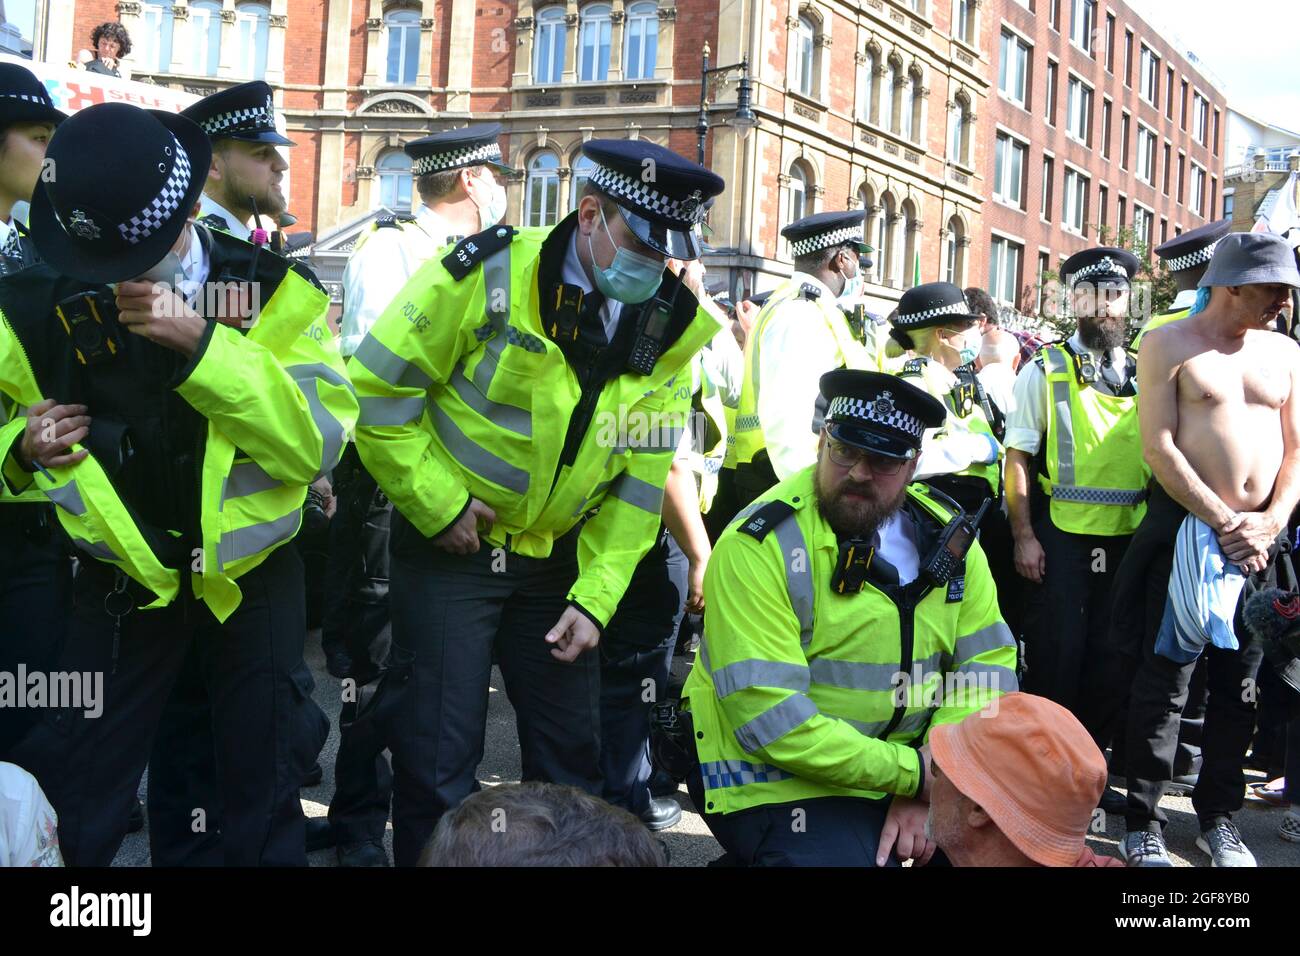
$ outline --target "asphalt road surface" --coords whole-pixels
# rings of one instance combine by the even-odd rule
[[[478,777],[486,786],[518,781],[521,772],[514,716],[498,672],[494,668],[489,707],[485,753]],[[333,789],[334,760],[338,745],[337,717],[341,706],[339,681],[326,673],[318,632],[312,632],[308,640],[307,660],[317,681],[315,699],[331,719],[331,732],[319,759],[325,773],[321,785],[301,790],[302,804],[306,816],[325,816]],[[1276,834],[1283,811],[1248,801],[1242,812],[1233,818],[1261,866],[1300,866],[1300,845],[1285,842]],[[685,811],[678,825],[660,834],[668,845],[671,866],[705,866],[723,853],[691,803],[683,785],[676,798]],[[1167,796],[1161,801],[1170,821],[1165,834],[1172,859],[1177,866],[1209,866],[1209,858],[1194,845],[1199,831],[1189,797]],[[149,866],[148,826],[144,831],[128,835],[114,861],[115,866]],[[1118,842],[1124,835],[1123,819],[1108,819],[1106,832],[1089,838],[1094,851],[1118,856]],[[327,867],[337,865],[334,849],[309,854],[309,865]],[[385,840],[390,860],[392,831],[390,824]],[[676,658],[673,666],[680,675],[686,659]],[[1262,775],[1248,770],[1248,781],[1263,779]],[[143,798],[147,784],[147,774],[140,791]]]

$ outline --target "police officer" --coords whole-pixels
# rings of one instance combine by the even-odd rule
[[[264,81],[252,81],[236,85],[205,97],[180,113],[202,127],[211,140],[213,157],[201,200],[199,223],[247,241],[252,237],[251,225],[269,232],[275,229],[286,210],[286,199],[280,185],[288,163],[277,147],[296,145],[276,130],[272,88]]]
[[[742,508],[772,485],[813,462],[823,410],[817,405],[819,375],[834,368],[875,368],[874,359],[852,331],[836,300],[861,273],[860,258],[872,249],[862,238],[863,210],[814,214],[788,225],[780,233],[790,243],[795,273],[770,294],[746,343],[745,380],[736,419],[736,500]]]
[[[103,675],[101,713],[73,708],[51,710],[20,745],[19,760],[36,775],[57,810],[64,858],[76,865],[108,865],[117,850],[165,700],[193,642],[212,703],[224,860],[233,864],[302,864],[304,834],[297,785],[311,756],[303,752],[300,729],[312,708],[310,674],[301,665],[305,627],[301,562],[288,544],[298,530],[307,484],[335,464],[358,407],[325,322],[329,297],[284,259],[191,223],[211,157],[206,134],[185,117],[113,103],[88,107],[62,124],[48,148],[59,175],[38,185],[31,207],[32,234],[45,263],[0,281],[0,309],[9,321],[0,332],[0,360],[9,397],[28,406],[46,396],[86,405],[90,415],[59,420],[52,434],[34,419],[6,449],[5,480],[45,494],[81,556],[69,629],[58,670]]]
[[[821,377],[821,392],[829,404],[815,462],[779,484],[744,511],[717,543],[705,580],[705,629],[699,656],[686,685],[699,764],[690,782],[693,798],[724,849],[740,865],[884,865],[891,853],[925,862],[933,851],[923,835],[931,773],[926,733],[934,725],[959,721],[996,695],[1016,690],[1014,639],[998,614],[996,591],[972,528],[912,482],[925,430],[943,424],[944,405],[907,381],[881,372],[836,370]]]
[[[493,646],[519,723],[524,779],[547,779],[599,793],[599,662],[593,650],[659,527],[664,482],[688,411],[690,358],[720,327],[688,286],[664,267],[666,258],[697,259],[705,201],[724,188],[720,177],[649,141],[590,140],[582,151],[594,164],[575,211],[551,230],[498,226],[468,238],[418,272],[361,343],[349,365],[364,411],[356,432],[360,457],[395,506],[391,539],[393,651],[385,681],[402,687],[389,737],[394,763],[394,851],[398,865],[413,865],[441,814],[471,793],[482,747]]]
[[[1189,231],[1155,247],[1154,251],[1173,278],[1177,294],[1167,310],[1151,317],[1134,338],[1131,349],[1135,354],[1147,332],[1187,316],[1196,301],[1198,284],[1206,269],[1220,240],[1231,231],[1231,218],[1226,218]]]
[[[39,500],[16,507],[6,488],[0,486],[0,621],[4,621],[5,637],[0,642],[0,673],[16,675],[20,664],[32,672],[49,672],[57,654],[65,624],[72,568],[62,543],[53,535],[53,507]],[[42,172],[46,145],[65,115],[54,107],[46,88],[30,71],[16,64],[0,63],[0,276],[15,273],[40,261],[34,245],[24,227],[12,215],[15,204],[29,202]],[[8,760],[9,751],[40,713],[36,710],[0,706],[0,761]],[[0,398],[0,447],[9,447],[4,436],[24,430],[20,409]],[[49,409],[37,405],[31,414],[38,416]]]
[[[1023,618],[1026,691],[1050,698],[1075,713],[1103,750],[1109,743],[1118,714],[1107,636],[1114,576],[1132,534],[1142,519],[1147,478],[1137,421],[1135,362],[1124,350],[1130,282],[1138,267],[1137,257],[1121,248],[1095,247],[1070,256],[1061,267],[1071,290],[1078,330],[1063,343],[1047,345],[1019,372],[1013,392],[1015,407],[1007,421],[1006,496],[1015,546],[1016,569],[1028,581]]]

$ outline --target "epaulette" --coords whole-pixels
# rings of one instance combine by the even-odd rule
[[[400,228],[402,223],[415,222],[415,217],[407,215],[389,215],[380,217],[375,220],[375,228]]]
[[[762,506],[738,527],[740,533],[748,535],[761,542],[772,529],[795,513],[796,509],[793,505],[781,500],[774,500]]]
[[[226,233],[230,233],[230,226],[225,218],[215,213],[210,213],[195,220],[197,224],[202,225],[210,229],[218,230]]]
[[[456,281],[461,281],[486,257],[509,246],[517,232],[513,226],[505,225],[497,225],[462,240],[440,261]]]
[[[901,376],[921,376],[927,361],[926,357],[917,357],[906,361],[903,365],[898,374]]]
[[[799,292],[799,297],[807,299],[811,301],[816,301],[820,296],[822,290],[812,283],[802,283]]]

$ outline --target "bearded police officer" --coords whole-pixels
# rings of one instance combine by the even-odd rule
[[[894,854],[925,862],[934,851],[923,835],[930,780],[928,728],[961,720],[999,694],[1016,690],[1014,639],[998,614],[995,588],[971,525],[932,498],[923,484],[911,485],[924,430],[942,425],[944,405],[905,380],[879,372],[839,369],[820,378],[828,407],[815,461],[747,507],[719,540],[705,576],[705,634],[687,688],[699,765],[691,781],[692,796],[718,841],[740,865],[885,865]]]
[[[1158,246],[1153,249],[1173,278],[1178,293],[1166,311],[1153,316],[1146,322],[1132,343],[1131,350],[1136,353],[1144,336],[1154,329],[1186,317],[1196,301],[1198,284],[1207,268],[1219,241],[1231,231],[1231,218],[1226,218],[1189,231]]]
[[[48,397],[90,409],[48,431],[33,418],[22,433],[6,432],[4,476],[11,493],[39,493],[48,498],[81,557],[69,630],[57,670],[104,675],[100,711],[51,710],[19,746],[18,762],[32,770],[58,811],[63,856],[72,864],[108,865],[117,850],[165,701],[192,643],[211,698],[223,857],[228,864],[304,864],[304,831],[297,787],[310,760],[300,733],[315,708],[310,674],[301,664],[305,626],[301,561],[288,545],[298,530],[307,484],[336,463],[358,407],[325,322],[328,295],[278,256],[191,223],[211,158],[207,135],[185,117],[113,103],[91,106],[62,123],[47,151],[59,175],[38,185],[32,201],[32,233],[45,263],[0,281],[0,391],[28,406]]]
[[[697,259],[705,201],[724,188],[720,177],[649,141],[591,140],[582,148],[594,165],[575,212],[551,230],[497,226],[463,241],[419,270],[360,344],[349,365],[364,408],[356,439],[361,458],[395,506],[391,541],[393,654],[384,682],[400,695],[388,739],[394,756],[394,850],[398,865],[413,865],[440,815],[473,791],[482,745],[494,645],[518,719],[525,779],[547,779],[599,793],[599,661],[593,650],[659,527],[663,486],[689,408],[690,359],[720,328],[686,283],[664,267],[666,258]]]
[[[1138,258],[1121,248],[1097,247],[1074,254],[1061,267],[1070,287],[1078,329],[1066,342],[1047,346],[1018,374],[1014,390],[1014,409],[1007,423],[1006,491],[1018,572],[1029,581],[1023,618],[1026,690],[1056,701],[1076,714],[1104,751],[1114,731],[1113,677],[1107,637],[1113,579],[1131,535],[1143,517],[1148,470],[1144,463],[1136,413],[1135,361],[1124,352],[1131,279],[1138,269]]]
[[[860,258],[872,249],[862,238],[863,210],[815,214],[796,221],[781,231],[794,257],[794,274],[769,295],[746,342],[746,367],[735,432],[737,504],[743,508],[766,489],[814,462],[823,409],[818,406],[817,380],[824,372],[837,368],[875,368],[875,360],[852,330],[836,301],[861,274]]]

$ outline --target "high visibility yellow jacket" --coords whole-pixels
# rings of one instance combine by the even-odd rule
[[[175,379],[174,391],[206,421],[198,499],[201,546],[192,551],[186,568],[159,556],[159,536],[179,535],[177,528],[149,529],[136,520],[133,505],[123,499],[94,453],[74,465],[27,472],[17,464],[14,447],[27,424],[22,417],[0,428],[6,494],[53,501],[60,522],[82,554],[116,566],[157,596],[147,607],[163,607],[178,596],[182,573],[189,573],[194,592],[222,622],[238,607],[242,595],[236,581],[297,534],[308,484],[337,464],[358,407],[327,321],[328,295],[283,258],[262,250],[256,275],[263,304],[253,327],[244,330],[209,321],[201,343]],[[0,280],[0,390],[22,406],[32,406],[48,396],[67,402],[68,367],[76,361],[51,307],[70,283],[44,266],[20,274],[23,285],[5,289],[20,276]],[[219,232],[212,237],[212,262],[246,262],[251,246]],[[12,307],[15,302],[34,305],[30,313]]]
[[[982,549],[974,543],[955,579],[932,590],[919,581],[899,590],[884,590],[871,581],[860,594],[836,594],[829,583],[838,558],[838,539],[817,508],[813,488],[813,466],[780,483],[745,509],[719,539],[706,570],[704,636],[683,693],[689,700],[709,812],[733,812],[754,806],[824,796],[914,796],[921,782],[919,748],[934,725],[959,721],[998,695],[1016,690],[1016,645],[998,610],[996,591]],[[915,520],[920,553],[952,516],[927,496],[924,484],[909,487],[907,513]]]
[[[587,388],[545,326],[559,285],[539,290],[540,263],[563,255],[577,219],[573,215],[553,229],[498,226],[462,241],[444,258],[427,261],[393,300],[348,363],[362,405],[355,443],[365,465],[397,509],[426,537],[436,537],[457,521],[474,497],[491,506],[499,520],[481,536],[492,546],[539,559],[550,555],[553,542],[598,508],[582,527],[578,549],[579,575],[567,598],[602,627],[611,618],[636,566],[659,532],[664,483],[688,416],[691,397],[690,359],[721,327],[685,287],[679,289],[670,327],[678,336],[660,353],[649,376],[623,371],[597,389]],[[571,421],[587,422],[579,433]]]
[[[990,497],[998,498],[1001,493],[1001,464],[1003,450],[995,435],[980,399],[982,388],[974,374],[964,372],[962,377],[957,376],[941,364],[921,355],[907,361],[897,375],[908,379],[944,403],[948,413],[942,426],[926,431],[922,451],[931,453],[920,465],[927,474],[941,474],[927,461],[966,462],[965,466],[947,473],[980,478],[988,484]],[[996,459],[986,464],[972,457],[976,452],[991,456],[990,447],[996,450]],[[983,436],[984,442],[970,440],[973,435]]]
[[[1055,526],[1069,533],[1114,536],[1133,534],[1146,512],[1145,497],[1150,471],[1144,460],[1138,421],[1136,395],[1116,396],[1080,381],[1074,357],[1063,345],[1053,344],[1041,349],[1047,394],[1047,425],[1044,450],[1045,475],[1039,475],[1040,486],[1050,498],[1050,518]]]

